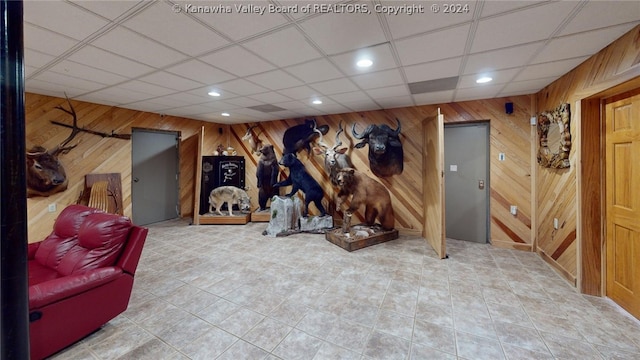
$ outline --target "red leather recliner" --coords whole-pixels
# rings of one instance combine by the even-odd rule
[[[132,224],[128,217],[105,213],[99,210],[81,205],[71,205],[63,210],[55,222],[53,232],[41,242],[29,244],[28,250],[30,340],[31,359],[41,359],[54,353],[83,338],[126,310],[131,294],[135,273],[148,230]]]

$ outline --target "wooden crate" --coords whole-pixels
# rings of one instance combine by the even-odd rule
[[[352,234],[348,238],[343,232],[342,228],[338,228],[326,232],[325,236],[327,240],[336,245],[341,247],[349,252],[367,247],[396,239],[400,236],[397,229],[382,231],[376,231],[376,233],[367,237],[356,237]]]

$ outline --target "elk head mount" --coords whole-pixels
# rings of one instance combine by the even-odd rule
[[[73,124],[69,125],[56,121],[51,121],[52,124],[70,128],[72,129],[71,134],[63,141],[54,148],[49,150],[39,145],[33,147],[26,152],[27,197],[43,196],[47,196],[67,190],[68,180],[64,167],[57,157],[67,153],[79,144],[68,145],[80,132],[85,132],[103,137],[112,137],[122,139],[130,139],[132,135],[126,134],[104,133],[78,127],[76,112],[68,97],[66,97],[69,107],[69,111],[60,105],[55,108],[73,116]]]

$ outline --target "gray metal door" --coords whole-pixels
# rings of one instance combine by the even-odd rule
[[[445,199],[446,237],[449,238],[484,243],[488,242],[489,236],[488,226],[489,202],[489,165],[488,161],[489,139],[489,122],[467,124],[445,124],[444,134],[445,180]]]
[[[143,225],[175,218],[179,215],[179,181],[179,148],[180,132],[172,132],[138,129],[133,128],[132,133],[132,182],[131,186],[132,216],[134,222],[139,225]]]

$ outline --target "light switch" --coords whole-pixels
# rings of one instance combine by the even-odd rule
[[[499,161],[504,161],[505,159],[505,154],[503,153],[499,153]]]
[[[555,230],[556,228],[556,231],[559,227],[559,220],[556,218],[553,219],[553,224]]]
[[[457,166],[458,165],[450,165],[450,171],[452,172],[456,172],[458,171]]]
[[[511,205],[510,208],[510,213],[513,215],[517,215],[517,206],[515,205]]]

